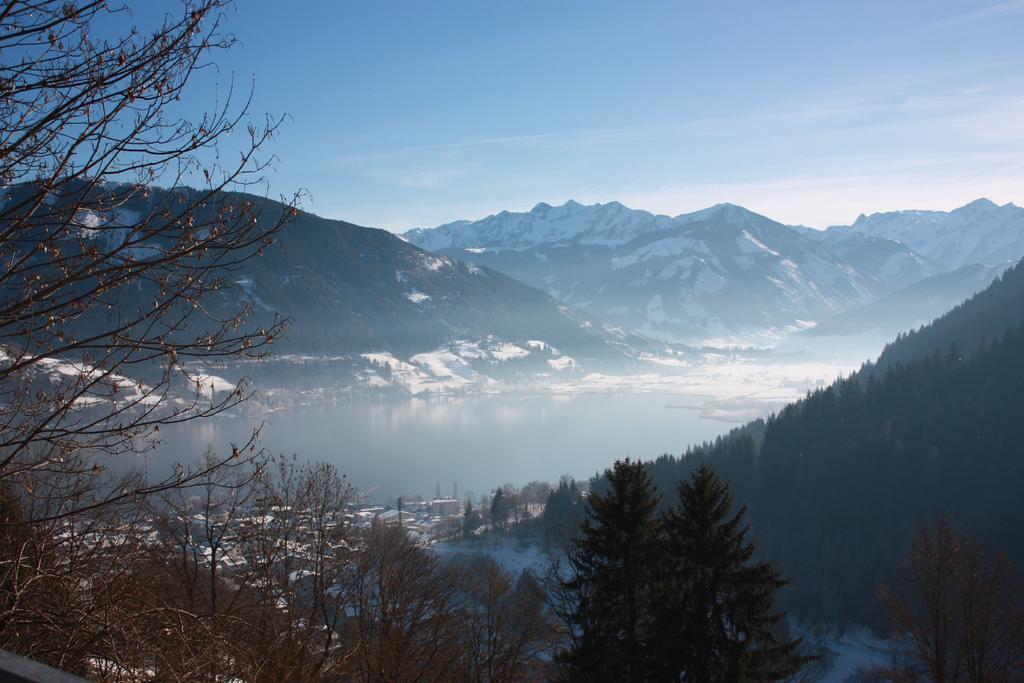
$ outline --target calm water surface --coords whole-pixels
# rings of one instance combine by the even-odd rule
[[[396,495],[432,495],[439,480],[445,494],[451,494],[453,482],[458,482],[460,499],[470,492],[478,495],[504,483],[522,484],[532,480],[556,481],[563,473],[584,479],[626,455],[647,460],[665,452],[678,453],[690,445],[722,434],[734,425],[701,417],[698,410],[678,407],[679,396],[622,393],[563,396],[531,395],[353,401],[335,405],[278,411],[267,416],[261,435],[262,444],[271,451],[335,463],[361,490],[375,488],[369,498],[383,502]],[[225,454],[233,440],[242,440],[258,419],[233,417],[193,424],[165,432],[161,456],[185,460],[210,448]]]

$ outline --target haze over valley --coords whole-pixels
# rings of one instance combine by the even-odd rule
[[[417,491],[414,481],[461,480],[467,490],[482,490],[495,482],[591,476],[610,457],[655,457],[709,440],[742,423],[764,417],[874,360],[891,338],[924,325],[987,286],[1024,254],[1024,209],[980,200],[948,213],[912,211],[862,217],[852,225],[819,230],[784,225],[730,204],[672,218],[611,205],[539,205],[527,214],[500,213],[478,222],[461,222],[399,235],[300,213],[269,254],[233,274],[234,286],[220,296],[251,305],[256,323],[287,315],[290,324],[276,355],[257,364],[229,364],[212,371],[213,383],[228,388],[245,375],[259,387],[238,418],[246,426],[266,420],[267,446],[282,450],[301,433],[302,450],[328,453],[384,500]],[[669,429],[642,429],[624,441],[621,416],[653,411]],[[234,425],[185,442],[197,450],[245,430]],[[483,447],[498,424],[511,429],[499,446]],[[343,423],[346,448],[339,450],[327,434]],[[525,440],[511,435],[534,433],[539,419],[545,439]],[[364,469],[367,454],[393,467]],[[584,430],[596,440],[572,442]],[[374,415],[393,415],[384,428]]]

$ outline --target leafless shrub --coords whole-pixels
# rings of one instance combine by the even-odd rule
[[[974,540],[954,532],[947,520],[941,519],[919,533],[905,568],[901,587],[883,588],[882,595],[891,612],[897,644],[893,665],[877,673],[892,681],[915,681],[925,677],[937,683],[965,681],[972,683],[1017,681],[1024,672],[1024,605],[1021,601],[1021,587],[1006,556],[993,556]]]

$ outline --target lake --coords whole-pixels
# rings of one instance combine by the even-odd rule
[[[521,485],[532,480],[556,482],[563,473],[584,479],[624,456],[649,459],[666,452],[678,454],[688,446],[726,432],[737,424],[704,417],[697,407],[681,407],[678,395],[651,393],[587,393],[568,395],[503,395],[418,399],[357,400],[331,405],[280,410],[267,415],[261,434],[262,445],[271,451],[332,462],[372,500],[384,502],[397,495],[432,496],[439,480],[444,494],[451,494],[454,482],[458,482],[459,497],[482,494],[506,482]],[[259,420],[246,417],[226,417],[164,429],[160,458],[188,460],[212,446],[215,451],[228,453],[232,440],[241,441]]]

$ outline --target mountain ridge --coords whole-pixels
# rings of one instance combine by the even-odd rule
[[[632,352],[631,343],[644,340],[609,328],[598,320],[564,307],[545,293],[496,271],[422,250],[389,231],[325,218],[297,210],[259,255],[237,263],[220,273],[222,280],[202,303],[213,318],[231,320],[243,306],[250,309],[244,327],[265,330],[278,316],[290,319],[284,337],[274,340],[279,350],[274,363],[315,360],[323,366],[320,380],[351,379],[372,389],[387,388],[415,393],[479,388],[496,378],[517,374],[573,374],[581,363],[626,360]],[[194,190],[154,188],[134,195],[114,208],[100,195],[85,198],[66,239],[65,249],[115,249],[131,235],[131,225],[153,205],[176,206],[175,195]],[[79,316],[67,323],[68,332],[81,336],[109,322],[101,317],[126,308],[144,308],[153,300],[144,284],[118,291],[117,307]],[[208,211],[233,204],[249,206],[258,224],[290,211],[281,202],[245,193],[221,193]],[[141,261],[160,253],[159,232],[131,248]],[[181,328],[176,334],[203,334],[203,329]],[[266,363],[245,370],[266,372]],[[176,221],[172,211],[165,220]]]
[[[545,291],[564,304],[648,336],[671,342],[774,345],[781,337],[850,310],[860,308],[922,280],[978,263],[990,265],[1024,256],[1024,211],[1012,204],[999,206],[983,198],[951,212],[893,212],[860,216],[854,224],[820,230],[784,224],[735,204],[723,203],[672,217],[626,207],[618,202],[586,205],[570,200],[557,207],[541,202],[528,212],[499,212],[478,221],[457,221],[433,228],[407,231],[402,237],[423,248],[492,268]],[[1000,233],[996,249],[983,249],[993,233]],[[934,305],[950,307],[959,301],[940,299]],[[739,240],[739,246],[725,244],[729,240]]]
[[[824,232],[832,234],[848,231],[885,238],[903,243],[944,270],[949,271],[971,264],[991,265],[1000,261],[1024,256],[1024,209],[1012,203],[999,205],[986,198],[980,198],[949,211],[910,210],[861,214],[855,222],[848,226],[831,226]]]
[[[876,273],[862,273],[831,253],[825,241],[734,204],[720,204],[676,217],[662,216],[612,203],[586,206],[568,202],[558,207],[539,205],[527,213],[498,213],[481,221],[450,223],[434,231],[411,231],[402,236],[421,247],[492,268],[548,292],[559,301],[613,324],[669,342],[772,345],[782,335],[854,306],[863,305],[890,290],[932,273],[928,266],[903,246],[888,242],[887,259],[901,262],[890,270],[910,273],[882,281]]]

